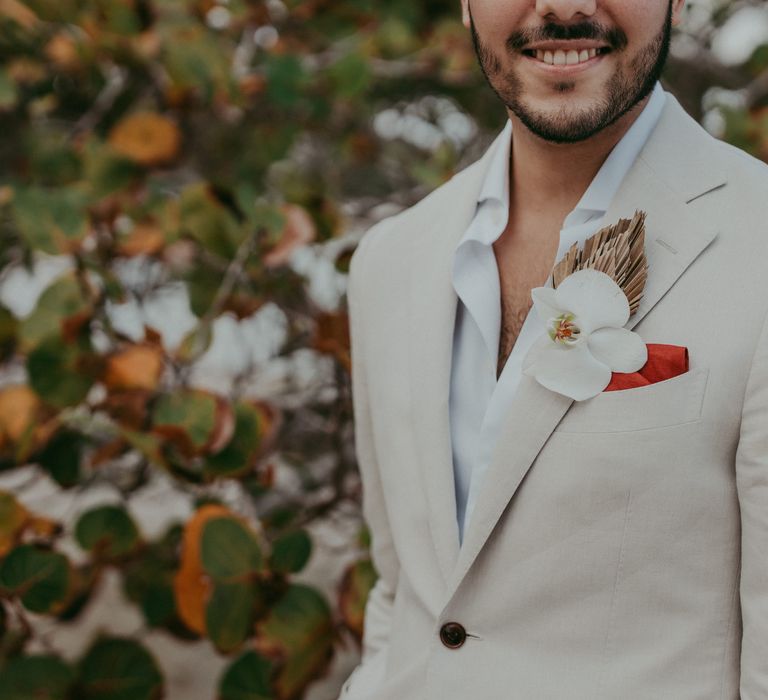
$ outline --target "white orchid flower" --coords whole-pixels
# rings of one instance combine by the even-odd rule
[[[540,287],[531,290],[535,309],[547,328],[547,333],[534,343],[523,362],[523,373],[532,377],[546,388],[579,401],[587,399],[601,393],[610,382],[612,372],[628,373],[637,371],[647,362],[647,348],[639,335],[623,327],[629,319],[630,311],[628,299],[620,287],[608,274],[592,269],[582,269],[567,276],[556,289]]]

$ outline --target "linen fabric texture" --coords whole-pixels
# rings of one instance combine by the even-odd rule
[[[708,135],[669,95],[660,118],[610,204],[607,222],[646,210],[649,276],[641,306],[627,325],[647,342],[687,347],[690,369],[674,378],[635,388],[606,392],[577,403],[523,376],[508,409],[464,539],[459,547],[448,410],[452,338],[458,301],[451,282],[451,254],[471,219],[489,161],[486,155],[412,208],[375,226],[363,239],[352,260],[349,287],[356,442],[363,483],[363,511],[372,533],[372,556],[380,576],[367,605],[363,661],[342,690],[344,700],[564,700],[765,700],[768,696],[768,322],[768,167]],[[468,635],[460,648],[450,649],[440,641],[439,628],[449,621],[462,624]]]

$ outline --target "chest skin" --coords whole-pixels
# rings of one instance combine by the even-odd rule
[[[501,293],[501,321],[498,352],[497,379],[501,374],[505,363],[515,344],[532,304],[531,292],[533,288],[545,285],[554,265],[558,246],[558,236],[544,236],[540,238],[516,236],[512,230],[506,230],[493,246],[498,269]]]

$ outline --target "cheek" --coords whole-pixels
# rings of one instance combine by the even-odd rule
[[[525,3],[518,0],[463,0],[471,10],[473,20],[479,35],[486,42],[495,44],[504,42],[514,28],[525,26]],[[469,24],[469,15],[467,10],[466,19]]]
[[[666,20],[669,4],[668,0],[622,0],[617,3],[616,11],[610,19],[627,34],[630,44],[645,45],[654,39],[662,29]]]

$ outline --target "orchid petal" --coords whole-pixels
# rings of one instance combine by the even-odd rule
[[[623,327],[628,320],[630,313],[629,303],[625,294],[615,281],[607,274],[593,269],[584,269],[575,272],[565,278],[555,291],[555,299],[558,306],[574,313],[583,334],[588,334],[600,327]]]
[[[549,342],[548,344],[539,346],[535,359],[522,373],[531,376],[544,387],[579,401],[593,397],[602,391],[611,381],[611,370],[604,364],[595,359],[585,344],[580,344],[570,347],[565,347]]]
[[[545,287],[538,287],[531,290],[531,295],[537,312],[539,317],[545,325],[553,318],[559,316],[564,310],[559,308],[555,299],[556,289]]]
[[[641,337],[636,333],[624,328],[602,328],[591,333],[588,339],[588,348],[596,359],[609,367],[611,371],[624,373],[635,372],[642,368],[647,360],[647,348]]]

